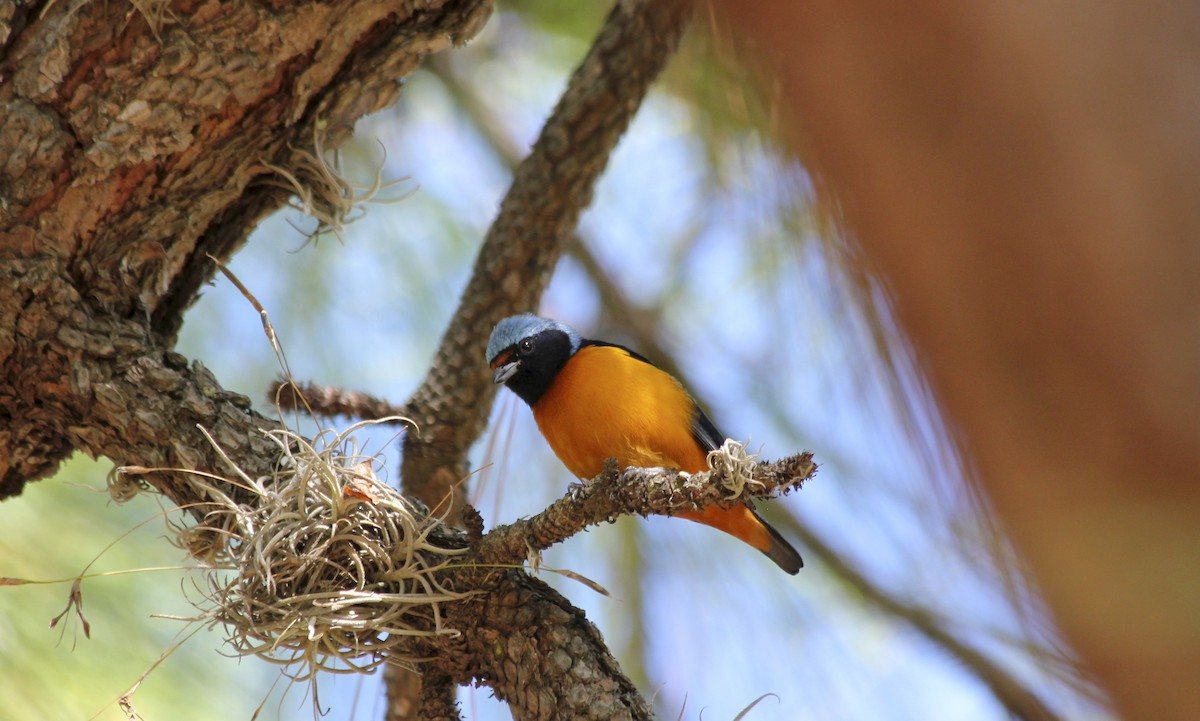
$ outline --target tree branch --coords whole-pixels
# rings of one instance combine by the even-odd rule
[[[671,515],[705,506],[717,504],[728,506],[755,498],[771,498],[798,489],[816,473],[817,467],[808,451],[776,461],[756,464],[751,480],[738,479],[727,469],[717,469],[691,474],[663,468],[629,468],[619,472],[612,458],[603,473],[591,479],[572,485],[567,494],[533,517],[497,527],[483,536],[475,552],[480,562],[502,564],[523,562],[530,550],[541,551],[574,535],[593,525],[612,520],[621,514],[656,515]]]
[[[407,409],[371,394],[308,382],[299,384],[293,381],[279,380],[270,385],[267,395],[267,400],[284,412],[300,412],[315,416],[342,416],[367,420],[407,416]]]
[[[427,721],[460,721],[461,717],[456,699],[457,683],[446,674],[431,675],[421,677],[420,691],[421,695],[420,702],[421,718]]]
[[[488,592],[448,609],[447,620],[462,629],[462,653],[454,655],[478,665],[465,669],[465,676],[473,676],[495,690],[497,697],[508,702],[515,721],[607,721],[611,719],[646,721],[654,717],[647,702],[623,673],[595,626],[577,609],[548,585],[517,570],[501,571],[482,569],[474,571],[492,580]]]
[[[335,147],[350,136],[355,120],[395,103],[399,95],[399,81],[416,69],[427,55],[467,41],[481,29],[493,10],[491,0],[436,0],[431,3],[387,3],[353,2],[345,6],[313,4],[294,7],[317,9],[310,17],[298,17],[302,12],[280,13],[279,22],[306,23],[312,35],[296,42],[300,56],[282,59],[282,82],[291,93],[277,93],[281,108],[270,108],[275,98],[257,100],[278,115],[272,117],[292,132],[279,139],[280,127],[261,121],[262,108],[251,108],[247,119],[274,136],[269,144],[244,146],[255,152],[235,156],[246,181],[241,201],[225,206],[196,240],[194,248],[153,311],[153,326],[164,337],[175,336],[184,311],[216,270],[207,256],[225,259],[244,242],[250,228],[285,202],[290,193],[272,182],[263,182],[262,176],[270,177],[271,166],[298,171],[294,174],[305,179],[304,166],[318,136],[326,148]],[[251,63],[247,71],[264,74]]]
[[[482,352],[494,323],[506,315],[534,308],[564,247],[572,233],[615,144],[628,125],[653,81],[679,42],[692,8],[690,0],[650,0],[636,3],[617,2],[583,62],[576,71],[528,157],[519,166],[496,219],[485,238],[458,309],[448,325],[426,379],[405,405],[422,433],[405,436],[402,476],[405,490],[435,507],[451,494],[466,473],[466,452],[483,430],[496,389],[481,366]]]
[[[528,156],[515,171],[513,181],[484,240],[462,299],[442,338],[427,377],[406,403],[409,416],[421,431],[405,434],[401,481],[406,492],[439,509],[448,501],[447,520],[458,524],[466,490],[460,482],[467,474],[466,452],[483,430],[496,392],[481,366],[482,352],[494,324],[504,316],[534,308],[584,208],[590,203],[595,183],[653,81],[678,44],[692,10],[691,0],[649,0],[637,3],[616,3],[583,62],[574,74]],[[411,688],[412,684],[403,681],[390,689]],[[614,672],[632,689],[613,662]]]
[[[248,402],[229,403],[212,378],[168,351],[185,309],[214,270],[206,254],[225,257],[240,245],[255,221],[284,202],[289,194],[270,179],[280,168],[299,176],[318,134],[330,148],[347,135],[354,120],[396,99],[398,81],[428,54],[475,33],[491,6],[479,0],[382,4],[357,0],[272,5],[235,1],[177,8],[177,21],[156,32],[121,3],[47,3],[44,14],[26,13],[3,40],[0,77],[0,263],[9,282],[0,286],[0,499],[19,493],[27,481],[50,474],[73,448],[135,465],[219,469],[219,462],[192,428],[202,421],[238,450],[252,450],[257,429],[272,422],[247,412]],[[183,407],[162,407],[141,377],[162,385]],[[269,468],[269,457],[247,453],[244,463]]]

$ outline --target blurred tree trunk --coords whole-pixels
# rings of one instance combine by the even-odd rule
[[[1102,0],[1084,5],[1053,0],[1034,4],[815,0],[801,3],[725,2],[729,16],[778,74],[788,132],[832,186],[848,227],[894,291],[899,315],[1007,528],[1030,563],[1062,627],[1129,719],[1200,719],[1200,266],[1200,16],[1190,2]]]

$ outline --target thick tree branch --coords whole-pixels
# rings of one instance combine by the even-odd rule
[[[194,469],[223,474],[231,470],[197,427],[204,426],[225,451],[253,475],[267,475],[279,451],[259,431],[278,427],[277,423],[251,411],[249,398],[224,390],[204,366],[173,352],[154,349],[154,340],[144,322],[91,316],[76,307],[58,308],[50,298],[71,299],[71,291],[53,285],[63,281],[55,277],[47,289],[30,276],[45,269],[41,265],[9,260],[3,266],[28,289],[42,288],[52,317],[61,318],[62,324],[36,348],[18,342],[8,358],[11,368],[19,369],[15,385],[5,390],[29,406],[0,436],[6,443],[2,464],[8,475],[0,493],[15,494],[34,469],[49,473],[59,458],[48,456],[47,445],[56,450],[79,449],[93,457],[105,456],[122,463],[154,468]],[[186,474],[154,473],[146,479],[178,505],[187,505],[202,499]],[[237,488],[228,491],[237,497]]]
[[[271,170],[262,162],[269,158],[271,165],[290,169],[305,168],[305,154],[311,153],[315,137],[322,136],[324,148],[335,147],[349,137],[355,120],[394,103],[399,95],[399,80],[415,70],[427,55],[467,41],[476,34],[491,14],[491,0],[443,0],[431,3],[367,3],[283,6],[296,9],[279,19],[316,31],[289,50],[299,55],[282,59],[288,93],[282,96],[281,120],[291,128],[286,137],[272,137],[274,155],[264,154],[259,146],[247,146],[259,152],[241,160],[244,171],[260,178],[246,186],[244,200],[225,207],[201,236],[153,314],[154,329],[165,336],[174,336],[184,311],[216,270],[206,257],[228,258],[261,218],[278,208],[290,193],[261,178]],[[320,8],[312,17],[293,17],[308,7]],[[250,122],[261,122],[259,107],[251,108]],[[266,123],[261,129],[278,134],[278,129]],[[266,97],[255,101],[267,106],[273,101]],[[246,167],[246,159],[262,159]],[[305,180],[302,169],[295,174]]]
[[[519,166],[496,219],[485,238],[461,302],[442,339],[428,376],[406,404],[412,417],[422,431],[405,436],[402,476],[406,491],[435,506],[449,495],[466,473],[466,451],[483,430],[496,389],[482,367],[482,352],[492,327],[501,317],[534,308],[562,251],[590,199],[595,182],[651,84],[679,42],[691,10],[690,0],[651,0],[639,3],[616,3],[585,60],[576,71],[528,157]]]
[[[25,482],[50,474],[73,448],[128,464],[219,470],[200,436],[187,437],[196,422],[204,422],[221,437],[249,446],[266,421],[223,399],[211,376],[187,371],[167,351],[182,314],[213,269],[206,254],[224,257],[241,243],[257,219],[285,201],[287,193],[271,180],[278,167],[315,183],[301,170],[318,134],[332,147],[360,116],[395,100],[400,79],[426,55],[473,34],[491,7],[476,0],[385,4],[347,0],[297,5],[182,0],[171,7],[174,21],[155,33],[122,3],[46,3],[45,13],[30,5],[6,31],[0,65],[0,263],[9,282],[0,286],[0,498],[19,493]],[[136,383],[141,374],[188,402],[176,410],[156,403],[150,385]],[[270,463],[249,453],[246,464]]]
[[[609,156],[663,66],[678,45],[691,10],[691,0],[650,0],[637,3],[616,3],[589,52],[574,74],[527,158],[518,167],[498,215],[484,239],[468,285],[442,339],[426,379],[406,403],[408,414],[420,430],[405,435],[401,477],[404,490],[436,508],[450,502],[447,519],[457,524],[466,492],[460,481],[467,475],[466,452],[483,431],[496,390],[481,366],[482,351],[492,327],[503,316],[534,308],[581,214],[590,201],[595,182],[607,164]],[[400,680],[389,692],[393,697],[413,684]],[[399,706],[394,697],[389,707]]]
[[[428,721],[460,721],[461,717],[456,697],[458,684],[449,676],[444,674],[430,675],[421,678],[420,690],[421,694],[420,703],[422,718]]]
[[[494,689],[498,697],[509,703],[515,721],[558,721],[562,719],[605,721],[612,719],[647,720],[654,718],[649,705],[627,678],[607,648],[598,630],[583,614],[552,588],[519,570],[491,571],[483,569],[477,571],[493,581],[488,593],[454,606],[447,615],[448,622],[463,624],[462,653],[445,655],[468,659],[477,666],[463,670]]]

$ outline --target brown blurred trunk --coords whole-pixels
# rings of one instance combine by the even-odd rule
[[[1029,561],[1061,625],[1129,719],[1200,719],[1200,297],[1200,15],[1190,3],[1101,0],[1091,3],[900,3],[815,0],[797,3],[725,3],[734,25],[763,53],[780,77],[787,131],[835,190],[849,227],[893,290],[900,317],[1009,531]]]

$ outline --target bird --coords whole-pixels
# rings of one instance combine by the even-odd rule
[[[536,423],[551,448],[570,472],[583,480],[601,474],[609,457],[615,457],[620,467],[667,467],[693,474],[708,469],[707,454],[723,445],[724,437],[679,381],[628,347],[603,341],[586,339],[561,322],[531,314],[520,314],[501,319],[492,331],[485,352],[494,383],[503,384],[531,407]],[[799,553],[749,506],[740,504],[727,509],[714,505],[676,515],[724,531],[759,550],[788,574],[796,574],[804,564]]]

